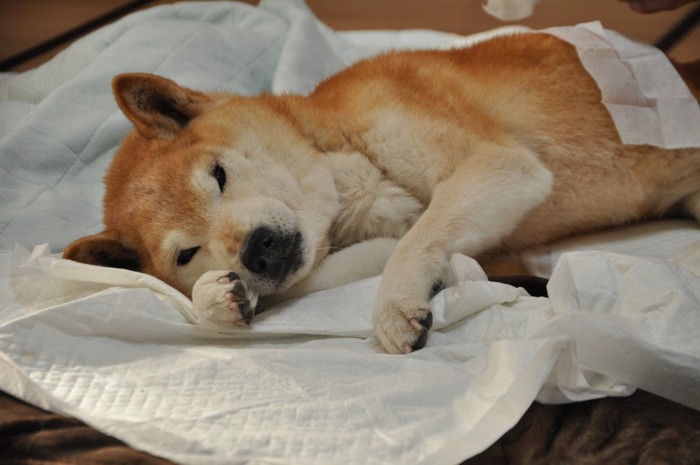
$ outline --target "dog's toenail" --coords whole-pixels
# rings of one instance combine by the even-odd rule
[[[418,331],[422,331],[424,329],[423,326],[419,320],[415,318],[414,318],[410,320],[410,322],[411,326]]]
[[[250,324],[252,320],[255,313],[253,309],[251,309],[249,302],[246,300],[239,305],[239,311],[243,317],[243,321],[244,320],[246,324]]]
[[[432,312],[429,311],[425,317],[421,320],[420,321],[421,324],[424,328],[429,329],[432,327],[433,323],[433,317]]]
[[[232,293],[236,298],[243,299],[246,297],[246,291],[245,287],[240,281],[236,281],[231,291]]]
[[[428,333],[427,329],[424,329],[412,347],[413,350],[417,350],[422,349],[426,345],[428,338]]]
[[[419,320],[416,318],[412,318],[410,321],[411,326],[418,331],[426,330],[431,328],[433,323],[433,317],[431,312],[428,312],[426,316]]]

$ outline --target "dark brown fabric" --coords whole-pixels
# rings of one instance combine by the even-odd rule
[[[462,465],[613,465],[621,464],[652,465],[700,465],[700,412],[647,393],[639,391],[632,396],[625,398],[609,398],[561,406],[533,404],[518,424],[487,451],[463,463]]]
[[[39,409],[0,392],[0,464],[5,465],[168,465],[170,462],[130,448],[122,442],[97,431],[75,419],[65,417]]]
[[[644,392],[638,392],[628,398],[607,398],[599,400],[559,406],[534,403],[515,427],[483,453],[466,461],[461,465],[609,465],[626,464],[649,465],[700,465],[700,412]],[[41,410],[0,392],[0,465],[167,465],[173,463],[127,447],[124,443],[99,432],[76,420]]]

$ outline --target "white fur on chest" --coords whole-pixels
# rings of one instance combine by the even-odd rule
[[[328,155],[340,202],[339,212],[331,228],[331,244],[336,247],[345,247],[364,240],[379,237],[401,238],[418,218],[425,208],[419,201],[405,190],[385,178],[380,171],[359,153],[334,153]]]

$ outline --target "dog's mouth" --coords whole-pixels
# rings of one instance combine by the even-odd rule
[[[277,229],[265,225],[257,227],[247,235],[240,253],[240,259],[243,266],[259,280],[276,289],[282,285],[290,275],[300,269],[304,265],[303,237],[300,231]]]

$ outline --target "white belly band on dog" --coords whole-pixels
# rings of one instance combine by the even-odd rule
[[[569,27],[556,27],[543,30],[575,45],[585,68],[596,81],[602,93],[603,101],[611,114],[622,141],[626,144],[647,144],[669,149],[693,147],[700,147],[700,108],[697,102],[664,53],[652,46],[631,40],[613,31],[605,30],[598,21]],[[482,6],[486,12],[502,20],[519,20],[531,15],[538,0],[489,0]]]
[[[613,31],[605,30],[599,22],[591,22],[568,27],[557,27],[543,30],[574,45],[585,68],[596,81],[602,93],[602,100],[609,111],[624,144],[647,144],[669,149],[693,147],[700,147],[700,106],[686,85],[664,53],[652,46],[631,40]]]

